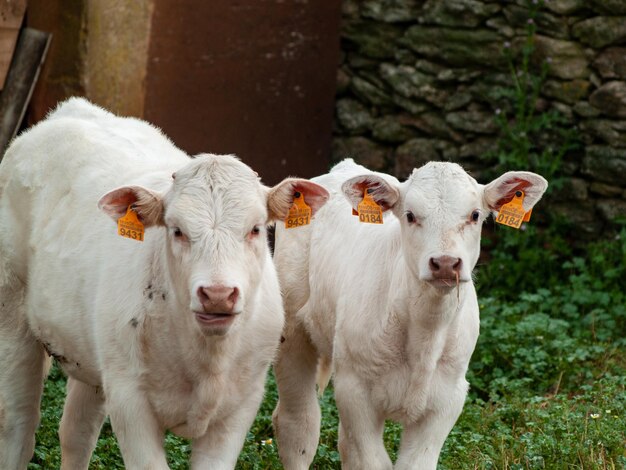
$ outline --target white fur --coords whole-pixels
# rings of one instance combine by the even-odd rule
[[[478,305],[471,275],[479,255],[481,225],[498,200],[511,196],[511,180],[527,186],[526,208],[532,207],[545,191],[546,183],[540,176],[523,172],[508,173],[487,187],[480,185],[459,166],[451,163],[430,163],[415,171],[403,184],[388,175],[371,172],[347,159],[329,173],[313,180],[325,186],[333,197],[319,212],[315,224],[297,232],[277,228],[275,258],[283,291],[286,320],[284,338],[275,367],[280,399],[273,416],[280,456],[287,470],[308,468],[314,456],[319,438],[320,413],[315,393],[315,372],[319,368],[323,386],[324,372],[333,367],[335,395],[340,415],[339,448],[344,469],[388,469],[393,466],[383,446],[382,435],[385,419],[397,420],[405,426],[396,469],[435,469],[441,447],[462,409],[468,388],[465,375],[479,332]],[[363,181],[373,188],[372,197],[390,208],[382,225],[361,224],[351,211],[363,196]],[[448,255],[462,260],[458,281],[437,287],[429,266],[429,259]],[[411,211],[416,222],[408,223],[406,213]],[[480,213],[478,221],[471,220],[473,211]]]
[[[232,156],[201,155],[191,160],[156,129],[141,120],[117,117],[79,98],[64,103],[45,120],[13,141],[0,169],[0,469],[23,470],[32,455],[45,367],[45,349],[57,358],[70,379],[60,432],[63,469],[86,469],[104,417],[109,414],[127,469],[166,469],[167,465],[162,443],[166,428],[193,440],[192,468],[233,468],[262,398],[266,375],[279,343],[284,317],[276,272],[267,246],[268,200],[275,194],[290,197],[295,180],[267,189],[251,169]],[[198,287],[214,284],[236,286],[240,294],[231,326],[213,328],[200,325],[192,311],[202,308],[196,296]],[[157,222],[146,229],[143,243],[117,236],[116,196],[143,194]],[[302,183],[316,189],[323,205],[328,193],[311,183]],[[187,239],[174,237],[175,227],[180,228]]]

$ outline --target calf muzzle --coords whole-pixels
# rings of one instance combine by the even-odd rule
[[[448,286],[452,287],[459,283],[462,266],[462,262],[461,258],[444,255],[439,257],[429,259],[429,268],[431,272],[433,280],[438,283],[443,283]]]
[[[204,313],[213,314],[233,314],[239,312],[235,312],[235,306],[239,298],[239,289],[236,287],[230,287],[222,285],[214,285],[206,287],[199,287],[197,291],[197,295],[202,306]]]

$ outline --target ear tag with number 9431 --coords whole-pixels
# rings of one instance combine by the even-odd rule
[[[524,191],[518,190],[515,194],[514,198],[509,202],[501,206],[495,222],[517,229],[521,226],[522,222],[530,220],[531,210],[527,212],[523,209]]]
[[[142,242],[144,239],[144,225],[139,219],[132,205],[129,205],[125,215],[118,219],[118,235]]]
[[[293,204],[289,210],[287,218],[285,220],[285,228],[290,229],[310,224],[311,214],[312,212],[310,207],[306,203],[303,195],[299,192],[295,192]]]
[[[374,200],[370,194],[370,190],[366,189],[364,192],[363,200],[358,204],[357,209],[357,213],[359,217],[359,221],[362,223],[383,224],[382,210],[378,203]]]

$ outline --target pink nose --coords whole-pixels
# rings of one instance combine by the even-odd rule
[[[435,279],[457,280],[460,273],[462,265],[462,260],[459,258],[447,256],[442,256],[435,258],[430,258],[429,263],[429,267]]]
[[[207,287],[199,287],[197,293],[205,313],[232,313],[239,296],[239,290],[235,287],[229,287],[221,285],[215,285]]]

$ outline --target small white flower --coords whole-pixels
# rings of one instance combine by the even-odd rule
[[[600,418],[600,414],[598,413],[594,413],[590,414],[590,416],[592,419],[596,419]]]

